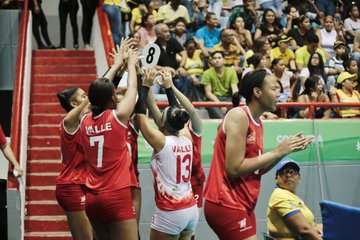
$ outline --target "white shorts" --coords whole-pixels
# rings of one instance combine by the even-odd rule
[[[183,230],[191,231],[195,231],[198,222],[199,216],[199,211],[196,204],[194,206],[187,208],[179,210],[171,211],[164,211],[159,209],[155,206],[155,212],[152,218],[151,228],[160,232],[172,235],[179,235]]]

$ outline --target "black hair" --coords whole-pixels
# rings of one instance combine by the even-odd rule
[[[217,50],[218,51],[214,51],[210,53],[210,57],[212,58],[216,55],[214,54],[218,54],[218,53],[222,55],[223,59],[224,57],[224,52],[223,51]]]
[[[265,78],[268,73],[265,69],[261,69],[251,72],[247,73],[242,80],[240,86],[239,92],[246,100],[247,105],[251,102],[253,94],[253,89],[257,87],[258,88],[262,88]]]
[[[306,95],[310,96],[311,94],[311,92],[315,91],[318,84],[320,80],[320,77],[316,75],[313,75],[306,79],[305,83],[304,84],[304,89],[301,95]]]
[[[273,23],[272,24],[274,28],[274,30],[275,32],[280,31],[278,19],[276,16],[276,14],[273,9],[268,8],[264,10],[262,17],[262,21],[260,27],[262,29],[266,29],[267,27],[268,21],[267,23],[266,17],[267,13],[272,12],[274,14],[275,18]]]
[[[258,52],[263,52],[263,48],[266,42],[267,41],[268,41],[267,37],[261,36],[263,37],[260,37],[254,41],[253,50],[255,53]]]
[[[308,68],[310,75],[311,76],[315,74],[321,76],[326,82],[327,77],[325,72],[324,63],[322,56],[317,52],[313,52],[315,53],[311,54],[308,64]],[[314,55],[318,55],[319,60],[319,64],[317,66],[313,66],[311,62],[311,58],[312,59]]]
[[[271,65],[271,69],[272,69],[283,59],[279,58],[276,58],[272,60]]]
[[[258,67],[261,62],[262,59],[264,55],[260,53],[256,53],[254,54],[250,57],[247,59],[247,63],[250,65],[253,65],[255,69]]]
[[[357,63],[356,59],[351,57],[352,58],[348,58],[344,60],[343,65],[344,68],[347,72],[350,68],[350,66],[352,61],[356,61]]]
[[[214,16],[215,16],[217,15],[213,12],[208,12],[205,17],[205,22],[206,22],[212,18]]]
[[[71,99],[76,92],[79,88],[80,87],[70,87],[72,88],[68,88],[62,91],[57,94],[57,97],[63,109],[67,112],[71,111],[73,108],[73,106],[71,104]]]
[[[145,14],[142,16],[141,22],[141,26],[144,27],[145,27],[145,23],[149,16],[153,15],[153,14],[149,12]]]
[[[112,101],[112,97],[115,89],[114,84],[109,79],[105,78],[98,78],[90,84],[88,92],[88,97],[91,104],[91,111],[93,112],[93,116],[96,116],[100,114],[104,111],[105,111],[108,106],[108,104]]]
[[[168,132],[172,135],[178,135],[179,130],[183,129],[186,123],[189,121],[190,117],[188,113],[183,109],[175,106],[171,106],[163,113],[166,114],[165,119],[165,127]]]
[[[186,41],[184,44],[185,48],[190,44],[192,43],[196,45],[195,46],[197,49],[197,44],[195,40],[192,38],[190,38],[187,40]]]
[[[319,38],[314,32],[310,31],[307,35],[306,37],[307,39],[308,44],[317,43],[319,43]]]

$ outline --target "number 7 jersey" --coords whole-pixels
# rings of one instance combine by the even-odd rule
[[[193,155],[193,144],[189,139],[183,136],[166,136],[165,144],[162,150],[154,154],[151,164],[154,180],[155,199],[156,205],[159,209],[167,211],[177,210],[187,208],[196,204],[193,194],[190,181],[191,177],[191,171]]]
[[[107,110],[94,118],[91,112],[85,115],[81,123],[80,134],[81,132],[81,144],[83,148],[85,157],[89,164],[89,173],[85,185],[90,189],[94,191],[112,191],[121,189],[130,186],[130,175],[131,159],[127,145],[127,126],[119,121],[114,110]]]

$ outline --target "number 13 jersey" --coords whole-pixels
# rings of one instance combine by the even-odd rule
[[[89,162],[89,173],[86,182],[86,187],[94,191],[112,191],[121,189],[130,186],[130,175],[131,159],[127,145],[127,126],[119,121],[114,110],[107,110],[97,116],[93,117],[92,113],[86,114],[81,123],[81,143],[84,150],[85,159]]]
[[[193,155],[193,144],[189,139],[183,136],[166,136],[165,144],[162,150],[154,154],[152,159],[151,166],[154,179],[155,201],[158,208],[165,211],[169,211],[182,209],[190,207],[196,204],[193,194],[190,181],[191,175],[191,170]]]

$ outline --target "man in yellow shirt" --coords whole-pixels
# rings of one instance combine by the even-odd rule
[[[306,67],[307,67],[311,54],[317,52],[322,56],[324,64],[327,60],[327,55],[323,49],[319,47],[319,40],[318,36],[314,33],[309,33],[307,37],[308,43],[308,44],[296,50],[295,55],[296,62],[297,68],[299,71]]]
[[[281,35],[277,43],[278,43],[278,47],[272,49],[270,53],[271,57],[271,60],[277,59],[277,58],[281,59],[286,66],[288,68],[292,70],[296,70],[295,60],[295,56],[294,52],[290,49],[289,48],[289,43],[292,39],[292,38],[287,36],[284,34],[282,35]]]
[[[245,51],[238,41],[236,37],[235,33],[233,29],[224,29],[221,33],[221,42],[215,45],[212,50],[213,52],[220,51],[224,53],[224,65],[228,67],[233,66],[238,73],[241,72],[240,63],[240,57],[241,55],[245,55]]]
[[[313,213],[305,204],[295,193],[297,187],[300,181],[300,166],[294,161],[288,158],[283,160],[278,164],[276,174],[276,181],[277,187],[270,196],[267,213],[267,224],[269,235],[274,238],[284,240],[296,239],[300,237],[313,240],[322,240],[320,228],[315,223]]]
[[[185,6],[184,6],[180,4],[180,0],[171,0],[169,3],[160,7],[158,13],[158,21],[162,20],[167,24],[172,24],[176,19],[180,18],[184,18],[187,24],[191,23],[190,22],[190,17],[188,11]]]

